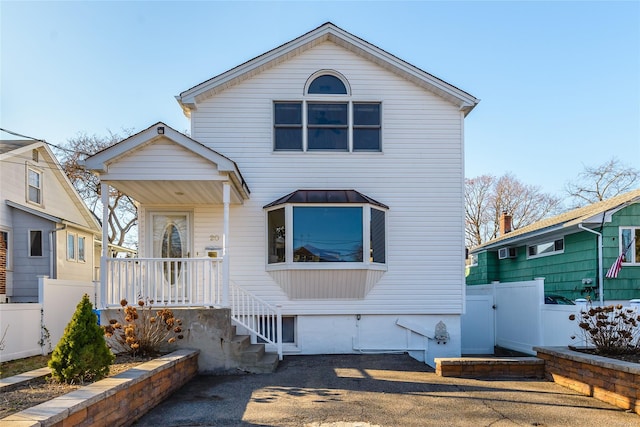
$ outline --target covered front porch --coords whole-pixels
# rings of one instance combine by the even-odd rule
[[[138,210],[138,258],[114,258],[109,256],[107,245],[103,245],[100,267],[100,289],[98,298],[100,309],[120,308],[122,299],[134,304],[138,301],[152,302],[156,306],[195,308],[230,308],[232,320],[263,340],[278,346],[278,354],[282,355],[281,345],[276,342],[280,335],[281,317],[279,308],[271,306],[243,289],[232,281],[229,275],[230,251],[230,205],[242,205],[251,193],[235,162],[202,144],[162,123],[158,123],[86,159],[85,167],[99,176],[102,196],[102,242],[109,241],[109,196],[116,190],[134,199]]]

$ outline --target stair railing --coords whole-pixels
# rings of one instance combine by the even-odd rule
[[[280,304],[274,307],[256,296],[250,293],[236,284],[230,281],[230,296],[231,316],[232,320],[252,333],[265,342],[275,346],[278,354],[279,360],[283,360],[282,339],[282,316]]]

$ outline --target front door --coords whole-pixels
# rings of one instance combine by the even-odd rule
[[[181,212],[157,212],[151,214],[152,258],[168,258],[168,260],[162,262],[162,273],[165,286],[172,288],[170,294],[180,293],[179,287],[186,285],[186,270],[179,258],[188,258],[190,255],[190,233],[189,214]]]

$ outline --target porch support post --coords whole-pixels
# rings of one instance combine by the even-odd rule
[[[224,182],[223,185],[223,233],[222,252],[223,256],[222,273],[222,302],[223,306],[228,307],[229,305],[229,230],[229,224],[230,188],[229,182]]]
[[[101,201],[103,206],[102,219],[102,247],[100,263],[100,275],[99,298],[98,304],[101,308],[105,308],[107,303],[107,260],[109,252],[108,247],[109,242],[108,233],[109,203],[109,185],[101,181]]]

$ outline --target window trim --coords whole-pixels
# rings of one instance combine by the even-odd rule
[[[43,230],[37,229],[29,229],[28,232],[27,236],[28,240],[28,257],[31,258],[40,258],[44,257],[45,250],[44,249],[44,235]],[[41,254],[39,255],[33,255],[32,250],[32,233],[35,232],[39,232],[40,234],[40,246]]]
[[[527,245],[526,250],[526,259],[533,259],[538,258],[555,255],[564,253],[565,244],[564,243],[564,237],[559,238],[550,241],[542,241],[538,243]],[[554,244],[554,250],[549,252],[538,254],[530,255],[530,248],[534,247],[538,247],[547,244]],[[562,241],[562,250],[555,250],[556,242]]]
[[[26,199],[27,203],[36,205],[40,206],[44,206],[44,193],[43,189],[44,183],[44,174],[42,170],[31,165],[27,164],[26,173],[26,183],[25,187],[26,195]],[[39,179],[39,187],[32,186],[30,182],[30,173],[33,172],[38,175]],[[31,200],[30,191],[31,187],[37,189],[39,197],[38,201]]]
[[[624,248],[622,247],[623,243],[623,230],[632,230],[632,238],[636,236],[640,230],[640,226],[619,226],[619,237],[618,252],[616,257],[623,253]],[[624,262],[622,262],[622,265],[627,266],[640,266],[640,262],[634,262],[637,257],[636,250],[638,243],[637,241],[631,245],[628,252]],[[629,259],[634,260],[629,263]]]
[[[309,77],[305,83],[303,92],[304,96],[334,97],[343,97],[343,98],[352,96],[351,88],[349,82],[345,76],[335,70],[329,69],[324,69],[317,71],[311,75]],[[341,81],[345,87],[346,91],[346,94],[323,94],[309,93],[310,86],[316,79],[325,75],[329,75],[335,77]]]
[[[264,246],[266,271],[285,270],[349,270],[358,269],[387,270],[388,264],[388,221],[387,216],[388,210],[369,203],[284,203],[265,209],[265,242]],[[285,230],[293,230],[293,217],[294,207],[332,207],[336,208],[357,207],[362,209],[363,222],[362,226],[363,260],[358,262],[295,262],[293,255],[293,233],[285,233],[285,262],[269,263],[269,240],[268,236],[269,212],[284,208],[285,220]],[[385,263],[374,262],[370,259],[371,247],[371,209],[376,209],[385,213],[384,235]]]
[[[66,257],[67,261],[77,261],[77,234],[72,232],[67,232],[66,245]],[[70,249],[71,247],[74,253],[70,254]],[[70,243],[70,242],[72,243],[72,248]]]

